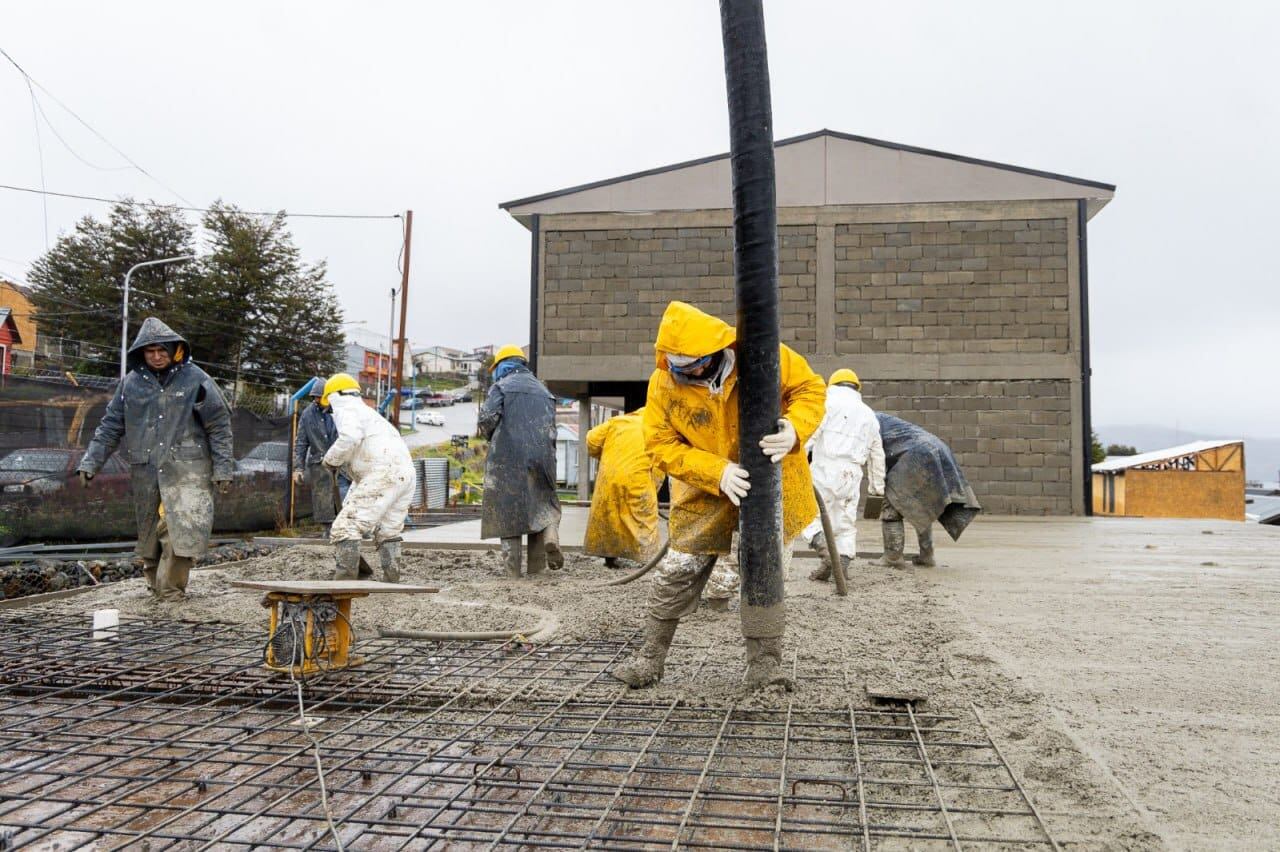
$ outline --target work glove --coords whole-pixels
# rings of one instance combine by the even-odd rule
[[[82,487],[87,489],[94,476],[94,474],[84,470],[78,471],[79,477]]]
[[[304,478],[304,474],[302,470],[295,470],[293,473],[293,482],[298,485],[303,484]]]
[[[884,496],[884,484],[877,485],[873,485],[869,486],[868,493],[871,496],[880,497]]]
[[[230,493],[231,482],[228,480],[222,480],[215,483],[217,490],[220,495],[226,495]]]
[[[765,455],[769,457],[771,462],[776,464],[791,451],[797,442],[797,434],[791,423],[786,418],[778,418],[779,431],[765,436],[759,443]]]
[[[732,462],[728,462],[722,474],[719,485],[720,490],[735,506],[739,506],[741,499],[745,497],[750,488],[748,472],[739,464]]]

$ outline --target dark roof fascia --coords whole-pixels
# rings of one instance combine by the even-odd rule
[[[1117,190],[1115,185],[1076,177],[977,158],[824,129],[817,131],[776,141],[775,148],[807,141],[825,136],[876,146],[898,151],[923,155],[1059,181],[1111,192]],[[499,208],[504,210],[636,179],[705,164],[729,158],[730,154],[726,152],[597,181],[501,203]]]

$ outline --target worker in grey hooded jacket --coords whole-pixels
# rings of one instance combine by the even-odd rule
[[[478,417],[478,429],[490,442],[485,465],[481,538],[499,537],[508,575],[521,577],[522,537],[528,535],[528,576],[539,575],[548,565],[557,570],[564,564],[558,538],[561,510],[555,487],[555,399],[545,386],[532,374],[519,346],[507,345],[497,351],[492,369],[493,384]]]
[[[131,470],[131,489],[138,530],[136,553],[143,561],[148,588],[161,600],[183,599],[191,567],[207,550],[213,522],[213,484],[226,494],[235,468],[230,410],[215,382],[192,361],[189,343],[156,317],[147,317],[126,356],[127,370],[78,468],[85,488],[122,441],[124,458]]]
[[[323,466],[323,456],[339,436],[331,407],[321,403],[325,381],[317,377],[312,379],[309,395],[314,400],[299,416],[294,447],[293,479],[297,486],[306,481],[310,483],[312,495],[312,521],[326,528],[332,523],[350,485],[350,480],[342,473],[334,473]]]

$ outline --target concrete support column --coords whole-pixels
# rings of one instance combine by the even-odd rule
[[[579,415],[578,420],[578,500],[583,502],[590,500],[590,458],[587,447],[587,434],[591,428],[591,394],[583,394],[578,396]]]

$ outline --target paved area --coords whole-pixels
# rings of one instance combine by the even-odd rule
[[[973,646],[954,649],[970,659],[989,659],[1045,698],[1079,748],[1091,757],[1169,847],[1191,849],[1274,848],[1280,846],[1280,547],[1280,528],[1215,521],[982,517],[955,544],[937,532],[939,568],[920,573],[972,628]],[[407,534],[412,541],[482,547],[477,520]],[[561,539],[567,546],[581,545],[587,509],[566,506]],[[863,552],[880,550],[878,523],[863,522],[857,547]]]
[[[450,440],[452,435],[459,434],[470,436],[475,435],[478,410],[475,400],[452,405],[424,409],[425,412],[438,413],[444,420],[444,426],[430,426],[419,423],[415,432],[405,434],[405,442],[411,449],[420,446],[438,444]],[[402,423],[407,425],[409,421],[409,412],[402,412]]]

